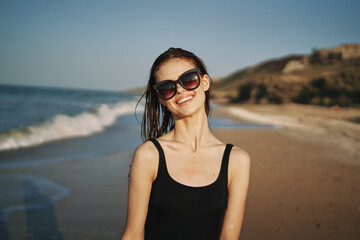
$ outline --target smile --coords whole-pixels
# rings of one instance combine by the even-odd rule
[[[193,98],[193,96],[188,96],[184,98],[183,98],[178,101],[177,100],[177,104],[180,104],[185,102]]]

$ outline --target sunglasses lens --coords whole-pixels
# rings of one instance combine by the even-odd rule
[[[175,85],[172,83],[166,82],[168,83],[164,83],[160,85],[159,84],[158,91],[162,98],[167,99],[171,98],[174,95],[175,91]]]
[[[193,72],[194,73],[189,73],[183,76],[181,80],[182,84],[186,90],[192,90],[198,87],[200,82],[200,81],[199,77],[197,73]]]

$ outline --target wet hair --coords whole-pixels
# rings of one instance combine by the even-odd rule
[[[145,105],[144,112],[141,124],[141,135],[144,142],[150,138],[157,138],[165,134],[171,130],[174,126],[174,119],[171,112],[167,108],[161,104],[160,100],[152,86],[156,83],[155,79],[155,75],[161,66],[163,64],[169,60],[178,58],[179,59],[183,59],[192,62],[196,67],[200,69],[200,74],[203,75],[205,74],[208,75],[205,65],[202,60],[193,53],[179,48],[171,48],[166,51],[156,58],[151,68],[148,83],[145,91],[138,102],[139,103],[145,95]],[[210,113],[210,87],[205,93],[205,101],[204,103],[206,115],[209,117]]]

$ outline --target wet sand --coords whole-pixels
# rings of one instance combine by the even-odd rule
[[[10,168],[0,168],[0,176],[27,176],[29,181],[21,183],[18,179],[16,185],[20,188],[16,195],[16,201],[12,200],[10,205],[29,205],[31,201],[36,205],[47,204],[40,207],[30,208],[14,211],[8,215],[5,224],[0,221],[0,232],[7,234],[7,238],[1,235],[0,239],[8,240],[13,239],[64,239],[68,240],[75,239],[92,239],[105,240],[120,239],[126,219],[127,189],[129,167],[133,150],[127,150],[94,157],[54,162]],[[56,189],[51,189],[46,185],[37,184],[30,180],[32,176],[44,178],[52,181],[60,186],[70,189],[70,194],[57,201],[53,201],[51,195],[56,195]],[[26,192],[31,192],[33,196],[26,196]],[[28,186],[30,181],[32,185]]]

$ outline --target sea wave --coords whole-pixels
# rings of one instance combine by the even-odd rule
[[[42,124],[35,126],[24,127],[20,129],[16,129],[0,133],[0,151],[33,146],[61,139],[75,137],[87,136],[95,133],[102,132],[105,128],[110,126],[115,123],[117,117],[128,114],[133,113],[135,108],[136,102],[134,101],[123,101],[115,104],[103,104],[93,109],[78,114],[73,116],[63,115],[57,115]],[[138,110],[142,110],[140,104]]]

